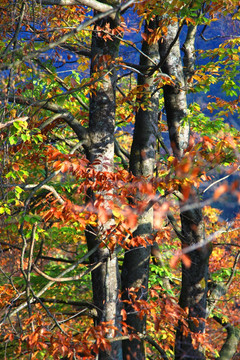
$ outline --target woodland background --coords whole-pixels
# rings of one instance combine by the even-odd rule
[[[0,185],[0,359],[98,359],[103,360],[208,359],[240,359],[239,296],[240,219],[239,210],[240,198],[239,183],[240,3],[235,0],[206,1],[62,0],[10,1],[0,0]]]

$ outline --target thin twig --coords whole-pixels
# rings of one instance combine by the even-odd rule
[[[210,184],[207,188],[202,191],[202,193],[205,193],[207,191],[213,186],[222,181],[227,179],[228,178],[233,174],[239,170],[239,166],[238,165],[237,169],[236,169],[232,172],[229,174],[221,178]]]
[[[17,24],[16,30],[14,34],[6,48],[3,52],[3,55],[6,55],[8,52],[12,44],[14,43],[16,44],[21,27],[25,11],[26,3],[23,1],[20,11],[20,15],[19,20]]]
[[[49,310],[44,304],[39,297],[37,297],[32,289],[31,290],[32,294],[36,301],[39,302],[42,307],[46,312],[51,319],[52,319],[55,324],[63,334],[67,336],[67,333],[63,330],[61,326],[57,320],[51,313]]]
[[[91,25],[97,21],[98,21],[119,11],[123,11],[126,7],[130,6],[136,0],[129,0],[128,2],[121,6],[121,5],[111,9],[103,13],[100,13],[94,16],[93,18],[86,21],[78,26],[72,31],[68,32],[69,33],[65,34],[56,41],[48,45],[25,56],[23,56],[21,60],[19,60],[15,61],[10,64],[2,64],[0,65],[0,69],[10,69],[18,67],[23,61],[28,61],[43,53],[45,53],[52,49],[56,48],[57,47],[62,44],[70,38],[78,33],[87,27],[91,26]],[[22,49],[18,49],[18,51],[24,50]]]
[[[239,250],[237,254],[236,254],[233,266],[231,270],[231,273],[228,280],[226,284],[227,289],[229,288],[233,280],[236,270],[238,263],[239,258],[240,256],[240,252]]]
[[[59,277],[63,277],[64,276],[71,271],[75,269],[78,265],[82,263],[87,259],[98,249],[99,245],[98,243],[97,245],[86,254],[74,264],[67,269],[66,269],[61,273]],[[56,281],[49,281],[36,295],[38,298],[48,290],[55,282]],[[27,302],[24,302],[11,312],[7,315],[10,317],[14,316],[16,314],[27,306]],[[30,299],[31,304],[34,300],[34,298]],[[0,324],[4,323],[3,319],[0,323]]]
[[[80,274],[74,276],[68,277],[58,277],[54,278],[48,275],[42,271],[34,264],[33,267],[36,272],[48,280],[56,282],[62,282],[75,281],[80,279],[84,276],[96,269],[103,264],[103,261],[101,261]]]

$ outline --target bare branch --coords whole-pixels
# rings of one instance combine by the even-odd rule
[[[234,171],[229,174],[228,174],[225,176],[221,178],[210,184],[207,188],[202,191],[202,193],[204,193],[210,189],[211,187],[224,180],[225,180],[231,176],[231,175],[239,170],[239,165]]]
[[[66,6],[81,5],[89,7],[93,9],[94,10],[101,12],[105,12],[113,9],[113,7],[111,5],[105,4],[96,0],[38,0],[37,2],[43,5],[55,5]]]
[[[26,4],[27,3],[23,2],[20,11],[20,15],[19,20],[17,24],[16,30],[14,34],[6,48],[3,53],[4,55],[7,54],[12,44],[16,45],[17,40],[21,27],[25,11]]]
[[[75,133],[80,141],[86,141],[86,146],[88,142],[88,138],[87,131],[73,115],[68,111],[62,107],[56,104],[50,102],[46,100],[36,100],[31,98],[27,98],[20,96],[8,96],[8,101],[13,102],[24,105],[33,106],[38,106],[57,114],[61,114],[61,118],[65,120]]]
[[[40,255],[40,258],[46,260],[58,262],[62,262],[71,264],[75,262],[75,261],[71,259],[67,259],[59,257],[55,257],[44,255]],[[23,250],[21,248],[21,247],[8,243],[9,242],[0,241],[0,245],[7,246],[9,247],[7,248],[1,249],[1,253],[3,251],[7,251],[11,249],[15,249],[19,251]],[[1,269],[0,269],[1,272],[3,270]]]
[[[0,129],[7,127],[11,125],[15,122],[20,121],[25,121],[29,119],[28,117],[22,117],[14,119],[13,119],[5,123],[0,123]]]
[[[238,251],[237,255],[235,257],[234,263],[232,269],[231,268],[231,273],[228,280],[226,284],[227,289],[229,288],[233,280],[236,270],[238,263],[238,262],[240,255],[240,251]]]
[[[102,261],[90,267],[90,268],[83,272],[78,275],[77,275],[70,277],[58,277],[54,278],[41,271],[36,265],[33,265],[34,270],[40,275],[47,279],[48,280],[56,282],[62,282],[75,281],[80,279],[84,276],[96,269],[101,265],[103,264],[103,261]]]
[[[65,202],[62,198],[57,192],[53,186],[46,185],[42,185],[41,188],[44,189],[49,190],[47,191],[51,192],[61,205],[63,205]],[[33,189],[39,185],[37,184],[29,184],[24,186],[25,189]]]
[[[79,307],[84,306],[82,307],[86,307],[90,309],[97,308],[94,304],[87,301],[76,301],[70,300],[54,299],[44,298],[40,297],[41,301],[44,302],[54,304],[62,304],[74,306]]]
[[[229,323],[227,323],[223,322],[221,318],[214,316],[214,320],[218,322],[221,325],[227,330],[227,337],[220,351],[219,355],[218,360],[229,360],[233,358],[238,346],[240,339],[240,329],[237,327],[233,326]]]
[[[46,312],[51,319],[52,319],[55,324],[64,335],[68,335],[67,334],[64,330],[60,325],[56,318],[55,319],[55,315],[54,317],[49,310],[44,304],[41,300],[41,298],[37,297],[32,288],[31,291],[33,295],[33,296],[37,302],[39,302],[42,307]]]

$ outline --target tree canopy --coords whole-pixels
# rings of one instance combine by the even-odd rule
[[[101,360],[210,359],[238,359],[240,352],[239,302],[240,212],[239,166],[240,14],[239,1],[127,0],[59,0],[11,1],[1,0],[0,5],[0,219],[0,313],[1,333],[0,358],[5,359],[97,359]]]

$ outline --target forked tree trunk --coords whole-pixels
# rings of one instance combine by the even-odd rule
[[[188,144],[189,138],[189,125],[184,118],[187,114],[187,105],[184,75],[180,51],[180,45],[179,40],[176,41],[176,36],[178,29],[178,22],[172,22],[168,27],[168,33],[166,37],[159,42],[159,46],[161,61],[165,60],[162,67],[162,71],[175,78],[175,86],[164,86],[164,97],[170,141],[174,155],[180,160]],[[205,325],[206,309],[207,282],[209,253],[207,248],[204,246],[197,250],[192,251],[188,254],[191,260],[191,265],[188,269],[182,263],[182,286],[179,303],[182,308],[187,308],[189,312],[188,318],[190,330],[194,333],[200,334],[204,332]],[[201,208],[196,190],[192,188],[188,201],[180,203],[182,233],[183,237],[182,246],[184,249],[188,246],[204,242],[204,228]],[[176,335],[175,356],[176,360],[184,359],[195,360],[205,358],[201,345],[194,349],[191,334],[185,336],[181,322],[179,323]],[[187,53],[190,45],[186,43],[185,56],[191,56]],[[175,41],[170,53],[166,57],[169,47]],[[196,317],[199,323],[195,325],[192,319]],[[192,62],[191,67],[190,71],[192,71]],[[188,33],[188,40],[190,35]]]
[[[133,140],[130,157],[130,171],[136,176],[143,176],[143,180],[150,181],[153,174],[155,159],[155,152],[157,129],[159,98],[159,94],[157,90],[157,86],[152,75],[148,75],[150,69],[144,71],[144,76],[140,75],[138,77],[139,96],[137,100],[140,105],[136,114]],[[149,259],[150,257],[150,245],[143,247],[143,246],[131,248],[125,254],[123,266],[122,279],[123,300],[132,300],[128,289],[136,289],[137,299],[146,300],[148,292]],[[123,349],[124,359],[128,360],[132,359],[137,360],[145,359],[144,341],[134,339],[132,341],[127,340],[123,342]],[[140,319],[138,312],[135,311],[131,303],[124,303],[127,314],[127,324],[133,328],[130,332],[144,334],[146,323],[146,317]],[[138,227],[132,236],[143,236],[147,241],[147,236],[152,233],[153,223],[153,210],[150,209],[139,216],[138,223]],[[141,55],[140,64],[147,67],[154,65],[147,57],[151,58],[156,64],[159,59],[158,44],[153,44],[149,45],[146,41],[143,41],[142,52],[148,56]],[[152,29],[158,25],[156,20],[145,26],[145,33],[148,34],[148,26]],[[143,200],[143,195],[139,194],[137,201]]]
[[[119,40],[114,39],[105,41],[101,36],[104,35],[97,31],[97,27],[103,28],[106,23],[110,23],[111,30],[118,25],[118,19],[114,20],[107,18],[96,23],[92,36],[91,57],[91,76],[103,78],[97,88],[92,91],[90,101],[89,128],[89,135],[91,143],[88,158],[92,164],[97,158],[99,161],[93,165],[96,171],[114,172],[114,140],[116,73],[114,66],[114,61],[118,55],[119,45]],[[120,282],[117,257],[115,253],[110,256],[109,251],[105,246],[97,250],[90,258],[91,264],[96,264],[102,261],[102,265],[92,272],[92,281],[93,297],[94,303],[98,310],[97,324],[104,322],[109,322],[120,329],[120,307],[119,294]],[[98,228],[89,227],[86,232],[87,243],[89,250],[94,247],[104,239],[105,231],[110,226],[110,222],[105,223],[100,234]],[[111,351],[100,351],[99,355],[99,359],[104,360],[122,360],[122,343],[119,341],[112,344]],[[108,204],[108,197],[105,192],[100,192],[103,200],[102,206],[107,210]],[[96,194],[89,192],[89,201],[94,203]],[[115,334],[114,330],[110,330],[106,337],[113,338]]]

